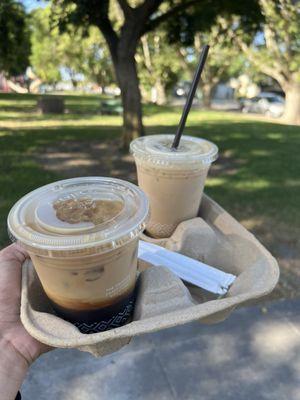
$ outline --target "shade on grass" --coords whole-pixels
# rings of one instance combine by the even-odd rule
[[[300,127],[297,127],[257,120],[255,116],[247,116],[243,114],[193,110],[190,114],[185,133],[203,137],[213,141],[220,147],[220,158],[215,164],[206,185],[206,192],[237,217],[245,219],[267,217],[296,228],[300,228],[300,181],[299,177],[300,163],[299,149],[300,145]],[[0,182],[1,186],[0,197],[0,244],[7,243],[6,221],[7,212],[16,200],[29,191],[39,186],[64,177],[57,168],[56,172],[44,170],[36,156],[43,153],[49,146],[59,146],[60,142],[76,141],[81,142],[91,141],[101,143],[109,139],[118,138],[121,132],[121,118],[117,116],[102,116],[96,113],[99,108],[100,96],[66,96],[65,100],[68,113],[63,115],[41,116],[36,110],[36,95],[10,95],[0,94]],[[180,116],[180,109],[166,107],[144,106],[146,133],[174,133]]]

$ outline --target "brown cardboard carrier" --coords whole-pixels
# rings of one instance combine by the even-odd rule
[[[75,326],[54,315],[30,261],[26,261],[23,269],[21,305],[21,320],[26,330],[39,341],[54,347],[65,348],[74,348],[91,353],[95,356],[102,356],[118,350],[130,342],[131,337],[195,321],[206,323],[216,323],[226,319],[236,307],[268,294],[273,290],[279,278],[279,267],[272,255],[260,244],[257,239],[216,203],[204,194],[199,214],[200,217],[181,223],[171,237],[166,239],[151,239],[142,234],[142,239],[150,241],[204,262],[238,276],[226,295],[221,298],[210,294],[201,289],[191,285],[186,285],[176,276],[164,267],[155,267],[139,262],[138,293],[132,323],[108,331],[88,335],[80,333]]]

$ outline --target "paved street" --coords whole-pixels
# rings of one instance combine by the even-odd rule
[[[88,354],[74,350],[57,350],[44,355],[34,364],[22,389],[22,400],[103,400],[195,400],[300,400],[300,300],[277,302],[269,305],[264,313],[257,307],[243,308],[234,312],[228,320],[220,324],[208,326],[195,323],[136,338],[126,347],[114,354],[98,359]]]

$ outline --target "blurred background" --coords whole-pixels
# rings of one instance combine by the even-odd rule
[[[30,0],[0,0],[0,185],[0,247],[7,245],[6,219],[9,209],[21,196],[39,186],[60,179],[83,175],[106,175],[136,181],[134,162],[128,152],[129,141],[142,134],[172,133],[176,130],[202,46],[208,43],[211,47],[200,85],[184,133],[205,138],[217,143],[221,156],[213,166],[206,184],[206,192],[258,237],[277,259],[281,268],[281,277],[277,289],[255,309],[252,322],[265,316],[271,299],[275,322],[280,315],[294,315],[299,308],[300,268],[300,180],[299,176],[300,160],[300,23],[299,0],[249,0],[242,2],[231,0],[66,0],[39,1]],[[181,393],[169,383],[169,392],[139,392],[132,394],[109,396],[114,399],[133,398],[201,398],[187,392]],[[278,336],[280,354],[287,354],[284,366],[300,362],[295,356],[299,343],[285,332]],[[256,399],[299,399],[300,387],[287,380],[280,397],[258,394]],[[242,396],[235,386],[222,387],[222,398],[239,399],[248,399],[257,381],[253,378]],[[43,400],[43,375],[35,382],[33,374],[27,382],[28,400],[37,390]],[[85,398],[80,390],[68,398],[63,392],[56,392],[54,399]],[[191,327],[178,332],[178,341],[195,331]],[[67,353],[61,353],[57,360],[48,358],[48,363],[62,362]],[[290,354],[284,344],[293,341],[297,347],[289,347]],[[281,379],[293,379],[294,371],[284,378],[278,368]],[[222,327],[215,335],[222,343]],[[217,393],[203,398],[216,399],[221,392]],[[254,356],[262,351],[257,349],[246,357]],[[87,399],[104,398],[95,396],[90,393]],[[198,388],[211,393],[208,386]],[[270,375],[264,378],[270,380],[269,391],[272,387]],[[209,357],[214,360],[214,347]],[[114,356],[107,363],[116,363]],[[252,328],[245,323],[244,329]]]
[[[179,1],[175,2],[157,1],[156,11],[139,19],[134,38],[130,37],[130,29],[121,31],[121,25],[130,26],[128,15],[124,14],[121,5],[116,1],[89,2],[65,0],[56,0],[52,2],[27,0],[17,1],[2,0],[1,21],[2,29],[0,90],[7,93],[55,93],[101,94],[111,96],[119,96],[124,86],[124,75],[130,76],[132,89],[138,83],[143,102],[161,105],[179,105],[184,101],[201,47],[205,42],[211,45],[210,60],[206,68],[196,104],[206,108],[232,110],[239,110],[245,113],[255,113],[277,118],[284,115],[287,122],[293,124],[299,123],[299,55],[298,51],[299,23],[297,12],[297,2],[279,1],[248,1],[242,6],[233,1]],[[103,18],[108,17],[111,32],[107,31]],[[141,1],[128,2],[128,7],[138,7]],[[119,44],[112,44],[119,31]],[[95,15],[95,6],[100,16]],[[123,68],[122,77],[118,76]],[[133,65],[125,71],[127,65]]]

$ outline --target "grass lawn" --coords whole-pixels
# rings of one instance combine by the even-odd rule
[[[206,192],[216,200],[257,235],[282,262],[283,268],[296,264],[300,258],[295,252],[299,249],[300,215],[300,158],[299,154],[300,142],[300,127],[290,126],[268,121],[251,116],[225,112],[193,110],[190,114],[186,130],[187,134],[204,137],[216,143],[220,150],[220,158],[213,166],[206,187]],[[16,95],[0,94],[0,181],[2,189],[0,193],[0,245],[7,244],[6,219],[8,211],[15,201],[30,190],[57,179],[71,176],[91,174],[98,175],[111,175],[134,180],[134,164],[129,156],[118,151],[117,144],[121,129],[121,118],[117,116],[102,116],[96,113],[99,108],[100,97],[96,96],[65,96],[67,114],[43,116],[36,111],[36,95]],[[144,106],[146,133],[173,133],[179,120],[181,110],[177,108]]]

